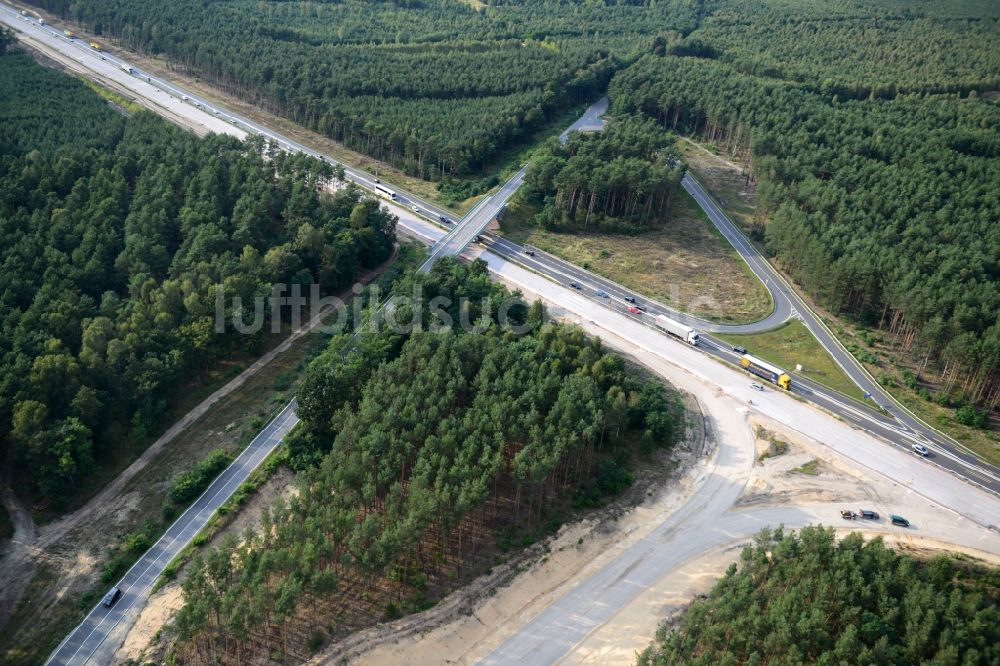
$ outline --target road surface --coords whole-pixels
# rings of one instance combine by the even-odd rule
[[[835,420],[774,388],[759,392],[751,389],[745,375],[678,340],[669,339],[640,320],[606,306],[567,286],[554,285],[545,277],[491,253],[483,255],[494,273],[528,293],[534,293],[580,317],[580,324],[592,332],[599,332],[610,347],[621,346],[649,367],[694,392],[712,417],[718,453],[701,475],[685,504],[591,575],[566,585],[565,592],[481,659],[483,664],[553,664],[568,656],[587,636],[609,621],[642,592],[683,563],[716,547],[748,540],[763,527],[783,525],[790,529],[816,523],[838,524],[837,506],[801,507],[786,506],[733,510],[751,472],[755,450],[744,418],[731,416],[737,410],[757,412],[814,439],[857,466],[898,484],[911,499],[909,506],[873,506],[886,515],[892,511],[910,515],[918,501],[938,512],[908,529],[894,527],[885,520],[850,524],[854,528],[889,532],[902,537],[913,534],[995,553],[1000,552],[1000,536],[995,525],[1000,514],[1000,497],[969,486],[958,478],[901,449],[886,446],[860,428]],[[962,525],[962,536],[952,541],[943,537]]]
[[[70,633],[50,656],[46,663],[54,665],[85,664],[102,646],[107,636],[123,622],[131,625],[145,604],[155,582],[169,562],[188,545],[218,509],[282,441],[285,436],[299,421],[295,413],[296,403],[292,401],[261,431],[235,461],[220,474],[204,492],[134,565],[116,585],[122,590],[122,595],[110,610],[99,603],[76,628]]]
[[[41,25],[0,3],[0,20],[15,28],[25,39],[78,71],[85,70],[116,87],[131,92],[150,108],[188,126],[242,137],[251,134],[262,135],[286,150],[300,152],[331,162],[329,158],[237,114],[224,109],[109,54],[95,51],[81,40],[67,38],[58,29]],[[244,454],[207,492],[121,581],[125,594],[111,611],[98,605],[53,654],[51,663],[84,663],[112,628],[141,608],[159,572],[264,457]],[[740,326],[716,324],[684,316],[656,303],[646,302],[651,315],[661,312],[689,322],[706,331],[752,332],[768,328],[797,315],[860,386],[886,406],[892,402],[829,333],[795,293],[733,225],[701,186],[688,174],[682,183],[773,295],[775,311],[762,321]],[[532,257],[513,243],[487,234],[482,238],[492,252],[484,254],[495,274],[504,275],[508,258],[546,278],[546,285],[537,292],[578,313],[593,312],[595,307],[616,319],[608,322],[609,331],[618,331],[622,320],[630,323],[624,298],[640,298],[609,281],[541,252]],[[927,442],[936,454],[933,463],[995,492],[1000,492],[997,472],[900,409],[894,419],[869,409],[822,387],[796,377],[797,392],[856,426],[880,435],[905,449],[914,441]],[[439,257],[459,254],[471,243],[522,184],[526,168],[522,168],[497,192],[485,199],[436,243],[426,268]],[[450,213],[397,188],[392,202],[438,221]],[[281,412],[289,417],[278,430],[264,431],[253,442],[273,448],[294,423],[294,403]],[[732,362],[736,356],[723,344],[706,335],[701,355],[687,347],[685,351],[709,362],[708,354]],[[570,129],[600,129],[606,98],[589,109]],[[440,234],[428,230],[429,225],[418,217],[400,221],[412,233],[432,240]],[[377,183],[372,175],[345,166],[348,179],[372,191]],[[643,322],[637,322],[661,347],[674,349],[678,344]],[[611,297],[601,300],[592,293],[599,284]],[[585,286],[579,290],[567,290],[569,280]],[[774,394],[765,399],[789,402],[787,397]],[[952,496],[950,506],[962,506],[962,500]]]

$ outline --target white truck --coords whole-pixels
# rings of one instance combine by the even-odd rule
[[[128,65],[122,65],[121,68],[123,71],[129,74],[134,74],[134,68]]]
[[[663,315],[658,315],[655,320],[657,326],[666,332],[677,337],[693,346],[697,346],[699,338],[699,333],[694,329]]]

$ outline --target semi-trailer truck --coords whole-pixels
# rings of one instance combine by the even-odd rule
[[[669,318],[663,315],[658,315],[655,320],[658,327],[659,327],[668,333],[677,337],[693,346],[697,346],[699,338],[699,333],[694,329]]]
[[[741,358],[740,365],[749,372],[768,381],[773,383],[786,390],[790,390],[791,378],[785,371],[767,362],[745,353]]]

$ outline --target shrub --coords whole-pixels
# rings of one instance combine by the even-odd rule
[[[227,452],[218,449],[213,451],[192,470],[177,477],[172,484],[169,494],[170,499],[177,505],[185,505],[199,496],[219,473],[226,468],[231,461],[231,457]]]
[[[964,405],[957,410],[955,416],[956,421],[967,426],[979,429],[987,429],[989,422],[987,414],[971,405]]]

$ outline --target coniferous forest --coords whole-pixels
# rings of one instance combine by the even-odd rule
[[[669,219],[673,201],[683,174],[674,146],[676,138],[651,119],[642,117],[621,117],[608,124],[604,131],[597,133],[572,133],[564,145],[552,138],[531,163],[519,196],[542,207],[532,222],[549,229],[568,230],[639,231],[657,226]]]
[[[490,279],[484,262],[464,266],[450,259],[437,263],[430,274],[404,279],[395,293],[409,294],[418,282],[427,300],[449,298],[450,326],[405,334],[384,330],[363,334],[356,342],[346,335],[334,338],[328,350],[313,361],[299,395],[302,423],[288,442],[292,464],[300,469],[297,494],[266,512],[259,528],[196,557],[183,582],[185,603],[176,620],[180,657],[198,663],[246,663],[275,652],[304,658],[326,639],[378,620],[422,608],[461,582],[495,564],[499,551],[521,545],[552,529],[573,507],[590,507],[632,484],[631,465],[653,451],[670,447],[682,429],[680,402],[659,383],[642,379],[578,328],[544,322],[541,304],[500,309],[509,294]],[[499,313],[509,310],[509,322],[528,331],[518,333],[500,325]],[[477,325],[479,333],[463,332],[462,320]]]
[[[202,75],[229,92],[303,124],[349,146],[432,181],[481,172],[501,150],[524,140],[565,108],[600,96],[617,67],[634,55],[647,36],[662,30],[689,31],[695,27],[698,3],[682,0],[648,3],[626,0],[606,2],[492,1],[479,5],[458,0],[383,1],[360,0],[295,2],[244,0],[205,2],[189,0],[101,0],[83,3],[66,0],[34,0],[34,4],[79,21],[97,34],[116,39],[127,48],[163,56]]]
[[[898,666],[917,664],[957,664],[984,666],[1000,662],[1000,571],[967,564],[944,556],[925,562],[886,548],[880,537],[867,542],[857,532],[837,541],[832,528],[805,527],[798,534],[766,530],[741,555],[705,599],[696,599],[673,626],[661,626],[653,645],[639,656],[638,666],[683,666],[726,664],[874,664]]]
[[[255,335],[241,335],[230,325],[223,335],[215,330],[216,290],[223,290],[229,319],[234,295],[249,303],[270,293],[272,283],[318,284],[325,295],[345,288],[362,270],[378,265],[391,255],[396,220],[375,203],[348,189],[334,197],[320,196],[317,185],[331,169],[318,161],[271,153],[263,143],[216,136],[200,139],[144,111],[129,118],[76,79],[40,66],[21,50],[13,49],[0,56],[0,223],[0,435],[21,490],[58,506],[90,479],[96,466],[121,463],[112,458],[137,455],[149,435],[159,429],[169,394],[185,382],[197,381],[200,368],[238,352],[258,352],[266,341],[267,324]]]
[[[745,185],[756,193],[758,222],[755,232],[786,271],[823,305],[888,332],[919,366],[943,374],[943,393],[989,410],[1000,404],[1000,124],[1000,56],[993,46],[1000,37],[1000,7],[988,2],[906,3],[887,0],[873,3],[837,2],[796,3],[718,2],[693,33],[677,40],[657,40],[648,53],[613,78],[610,93],[615,114],[643,114],[657,121],[664,130],[700,136],[748,165]]]
[[[463,2],[458,0],[295,2],[235,0],[209,3],[179,0],[161,2],[36,0],[36,4],[72,18],[132,49],[163,55],[230,91],[422,177],[438,180],[477,174],[502,150],[520,142],[561,108],[597,96],[610,80],[616,116],[647,115],[668,130],[702,136],[749,165],[748,186],[756,190],[760,216],[759,235],[789,273],[824,306],[889,332],[920,369],[931,368],[944,377],[943,393],[989,410],[1000,402],[1000,268],[1000,205],[997,200],[1000,67],[1000,8],[987,0],[760,1],[746,0]],[[561,184],[544,182],[552,199],[538,219],[555,228],[591,227],[621,202],[628,217],[663,198],[636,196],[650,182],[648,169],[620,169],[609,176],[637,180],[604,199],[570,168]],[[640,226],[655,215],[638,212]],[[610,225],[636,228],[635,220]]]

